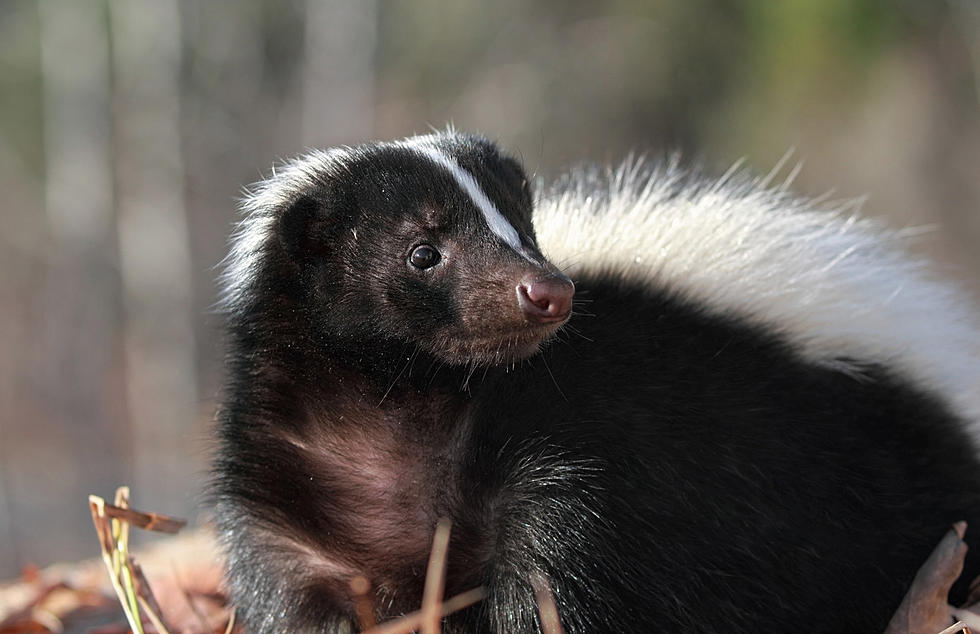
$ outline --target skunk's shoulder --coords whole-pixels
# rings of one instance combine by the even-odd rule
[[[670,163],[658,165],[632,159],[614,169],[579,168],[541,191],[534,222],[543,253],[573,277],[601,274],[655,287],[715,314],[738,317],[779,335],[809,361],[856,374],[866,364],[876,364],[943,398],[970,425],[975,436],[980,437],[980,330],[963,295],[950,285],[937,280],[927,264],[904,253],[905,232],[886,230],[856,215],[855,203],[829,208],[791,194],[785,186],[772,186],[767,178],[753,178],[736,168],[720,179],[706,179]]]

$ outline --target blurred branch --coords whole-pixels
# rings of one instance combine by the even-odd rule
[[[104,4],[69,0],[41,0],[38,4],[41,40],[41,68],[44,91],[44,130],[46,173],[46,210],[51,229],[65,240],[80,242],[86,245],[100,242],[110,229],[112,218],[112,188],[110,162],[110,145],[108,39],[104,17]]]
[[[180,88],[181,26],[177,0],[111,0],[110,9],[115,92],[118,212],[118,233],[123,289],[126,389],[133,430],[131,452],[134,485],[162,505],[180,509],[184,493],[180,487],[189,468],[190,457],[184,445],[185,432],[193,422],[197,400],[193,329],[191,323],[191,270],[189,236],[184,201],[184,164],[181,152],[179,120],[181,109]]]

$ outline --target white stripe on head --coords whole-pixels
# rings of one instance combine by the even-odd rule
[[[417,144],[411,144],[412,148],[423,154],[434,162],[447,170],[461,187],[468,195],[476,207],[481,211],[486,223],[493,233],[499,237],[508,245],[528,260],[535,262],[523,247],[518,233],[509,221],[503,216],[484,192],[473,176],[459,165],[454,158],[429,145]]]

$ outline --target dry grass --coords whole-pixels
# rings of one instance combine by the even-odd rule
[[[131,524],[149,530],[171,533],[177,533],[187,522],[151,513],[134,511],[129,508],[129,487],[120,487],[116,492],[114,505],[107,504],[103,498],[93,495],[88,498],[96,531],[100,542],[103,560],[109,572],[110,579],[133,633],[146,634],[140,611],[147,616],[159,634],[178,634],[177,630],[167,625],[161,609],[144,574],[129,552],[129,534]]]

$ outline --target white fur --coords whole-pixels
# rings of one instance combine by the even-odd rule
[[[880,363],[945,399],[971,425],[974,435],[980,439],[980,336],[967,308],[951,287],[931,279],[923,264],[910,259],[896,247],[903,234],[884,231],[841,210],[821,211],[762,180],[752,181],[735,173],[718,181],[684,184],[682,172],[671,166],[653,169],[641,162],[628,162],[618,169],[604,173],[579,171],[540,199],[535,219],[539,243],[546,256],[572,276],[609,269],[626,278],[666,289],[717,314],[738,316],[781,334],[805,359],[859,375],[861,363]]]
[[[343,169],[345,159],[350,156],[349,148],[335,148],[327,151],[315,150],[284,165],[278,169],[274,167],[271,176],[245,191],[240,206],[243,217],[231,236],[229,253],[219,266],[223,268],[220,280],[222,291],[217,305],[223,310],[234,310],[239,302],[247,298],[264,255],[264,245],[273,237],[280,208],[293,202],[302,192],[309,191],[326,182],[327,176]]]

